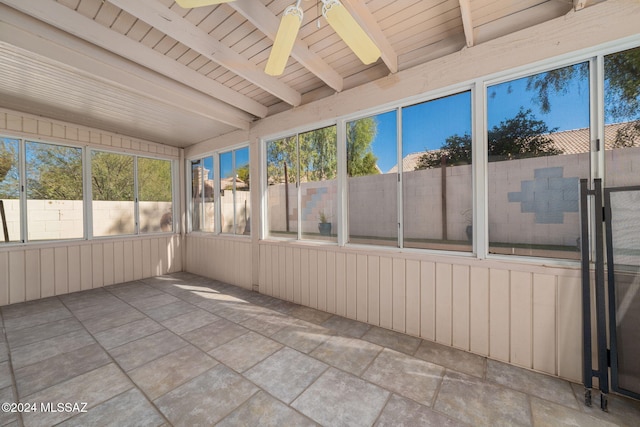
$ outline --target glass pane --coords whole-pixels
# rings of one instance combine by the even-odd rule
[[[336,125],[299,134],[299,148],[301,217],[302,239],[337,241],[337,159]]]
[[[203,159],[191,160],[191,231],[202,231],[203,225],[203,206],[204,208],[203,197],[204,182],[203,171]]]
[[[589,177],[590,151],[589,106],[589,73],[587,62],[488,87],[488,203],[489,249],[490,253],[579,259],[579,179]]]
[[[167,160],[144,158],[138,158],[138,190],[140,225],[140,233],[163,232],[169,232],[173,231],[172,209],[172,181],[171,162]]]
[[[220,192],[221,214],[221,233],[234,233],[234,195],[235,179],[233,165],[233,157],[232,152],[229,152],[220,154]]]
[[[203,183],[204,187],[203,191],[204,197],[204,219],[202,231],[211,232],[215,232],[215,206],[214,183],[214,161],[212,156],[203,159]]]
[[[4,138],[0,138],[0,239],[0,243],[21,241],[20,220],[21,216],[20,199],[19,153],[19,141],[14,139]]]
[[[27,193],[27,208],[28,240],[75,239],[84,237],[83,203],[82,149],[27,141],[26,145]]]
[[[112,153],[93,151],[91,167],[92,177],[92,188],[93,236],[105,236],[131,234],[135,233],[134,186],[134,156]]]
[[[408,107],[402,109],[403,191],[403,220],[404,247],[445,250],[472,251],[472,177],[471,92],[465,92]]]
[[[605,77],[605,182],[607,187],[627,186],[640,184],[640,75],[640,47],[630,50],[606,56],[604,61]]]
[[[250,220],[251,216],[250,193],[250,174],[249,151],[249,147],[235,150],[235,169],[236,183],[235,204],[236,226],[236,234],[250,235]]]
[[[269,235],[273,237],[285,237],[296,238],[298,229],[297,212],[298,161],[296,136],[292,136],[281,139],[267,142],[267,173],[268,225]]]
[[[395,110],[386,113],[353,121],[346,124],[348,192],[349,243],[384,245],[398,247],[397,192],[397,114]]]

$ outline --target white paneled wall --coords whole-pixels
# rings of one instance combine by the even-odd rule
[[[186,241],[185,270],[189,272],[252,290],[252,246],[250,238],[218,236],[196,233],[192,233],[187,236]]]
[[[118,239],[83,241],[75,243],[32,245],[17,245],[0,249],[0,305],[10,304],[58,295],[156,276],[173,272],[182,271],[180,235],[157,235]]]
[[[259,291],[286,300],[416,336],[492,358],[579,382],[581,378],[581,304],[580,271],[576,268],[557,268],[515,263],[412,254],[388,254],[357,249],[330,247],[313,247],[291,243],[259,242]],[[220,260],[226,268],[214,264],[212,253],[224,257],[225,252],[246,244],[239,242],[193,239],[190,235],[187,248],[199,252],[210,250],[206,262],[198,264],[221,275],[223,271],[238,275],[247,270],[231,262]]]

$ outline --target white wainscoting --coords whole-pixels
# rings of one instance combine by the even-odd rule
[[[259,291],[271,296],[458,348],[494,359],[579,382],[581,378],[581,289],[579,268],[548,267],[514,262],[379,251],[277,242],[259,242]],[[201,267],[216,271],[216,276],[240,274],[247,270],[230,260],[213,264],[201,263]],[[221,242],[206,244],[222,257],[240,243]]]
[[[85,241],[18,245],[11,245],[0,249],[0,305],[10,304],[74,292],[161,275],[174,272],[182,271],[181,240],[180,235],[155,235],[125,238]]]

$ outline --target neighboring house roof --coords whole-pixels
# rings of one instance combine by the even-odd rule
[[[582,128],[578,129],[551,133],[547,136],[551,138],[558,149],[562,150],[563,154],[575,154],[588,152],[590,144],[590,128]],[[605,149],[613,149],[612,143],[616,138],[616,133],[621,129],[635,122],[624,122],[622,123],[611,124],[605,126]],[[436,152],[440,150],[431,150],[407,154],[402,160],[403,171],[414,171],[420,157],[429,152]],[[632,146],[640,147],[640,133],[635,133]],[[397,173],[397,165],[394,165],[387,173]]]

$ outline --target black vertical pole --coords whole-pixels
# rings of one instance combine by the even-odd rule
[[[2,200],[0,200],[0,216],[2,221],[2,225],[5,242],[9,242],[9,237],[7,223],[4,207],[4,204]]]
[[[588,179],[580,179],[580,204],[581,226],[581,256],[582,278],[582,309],[583,331],[583,379],[585,387],[585,404],[591,407],[592,371],[591,310],[590,301],[590,265],[588,207]]]
[[[601,179],[594,179],[595,201],[595,215],[596,233],[595,231],[596,271],[595,283],[596,289],[597,339],[598,349],[598,372],[599,386],[601,393],[601,409],[607,412],[607,395],[609,391],[608,376],[608,365],[607,348],[606,325],[605,289],[604,270],[604,259],[603,248],[604,244],[603,235],[603,209],[601,183]]]

